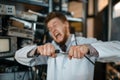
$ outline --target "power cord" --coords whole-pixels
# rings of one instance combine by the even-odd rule
[[[96,64],[90,59],[90,58],[85,55],[84,56],[88,61],[94,65]],[[75,44],[78,45],[77,43],[76,34],[74,33],[75,40]]]
[[[90,58],[85,55],[83,56],[91,63],[95,66],[95,64]],[[76,36],[74,32],[75,42],[75,44],[78,45],[77,42]],[[108,75],[111,80],[113,80],[110,74],[108,73],[105,74]]]

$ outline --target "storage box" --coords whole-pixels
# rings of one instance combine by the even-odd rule
[[[72,13],[72,16],[77,18],[80,17],[84,17],[82,15],[84,14],[82,14],[84,10],[83,11],[83,6],[82,2],[75,1],[71,1],[70,3],[69,1],[68,7],[68,11]]]

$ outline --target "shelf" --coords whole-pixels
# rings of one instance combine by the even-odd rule
[[[78,18],[68,17],[67,15],[67,19],[70,21],[72,21],[83,22],[83,19],[82,18]]]
[[[11,0],[14,1],[23,3],[27,3],[28,4],[40,6],[47,7],[49,6],[47,3],[39,1],[31,0]]]

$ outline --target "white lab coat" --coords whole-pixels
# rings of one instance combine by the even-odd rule
[[[94,65],[88,61],[85,57],[81,59],[77,59],[73,58],[71,60],[66,56],[68,55],[58,54],[56,58],[49,57],[48,59],[45,57],[41,56],[33,58],[27,58],[27,53],[31,50],[36,48],[36,45],[33,46],[26,46],[26,47],[19,50],[15,53],[15,59],[20,63],[24,65],[32,66],[36,65],[45,64],[47,63],[48,64],[47,71],[47,80],[93,80],[94,74]],[[99,57],[104,57],[113,56],[117,55],[115,56],[120,56],[120,42],[105,42],[97,41],[96,39],[90,38],[77,37],[76,40],[77,38],[77,44],[90,44],[98,51],[99,55]],[[75,38],[72,34],[72,36],[69,40],[69,43],[67,45],[67,51],[68,51],[70,46],[73,45],[75,45]],[[52,42],[56,49],[57,49],[61,50],[57,44],[54,41]],[[90,57],[89,57],[94,63],[96,58],[95,56],[94,56]]]

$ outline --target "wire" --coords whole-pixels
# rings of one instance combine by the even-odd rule
[[[94,65],[95,65],[95,64],[90,58],[85,55],[84,56],[88,61]],[[75,44],[78,45],[77,42],[77,41],[75,33],[74,34],[75,40]]]
[[[24,80],[25,76],[27,72],[26,70],[23,75],[22,80]]]
[[[91,63],[95,66],[95,64],[90,58],[85,55],[83,56]],[[75,39],[75,44],[78,45],[77,42],[76,35],[74,33]],[[105,74],[108,75],[111,80],[113,80],[110,74],[108,73]]]
[[[83,56],[88,60],[94,65],[96,64],[90,59],[90,58],[85,55]]]

